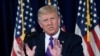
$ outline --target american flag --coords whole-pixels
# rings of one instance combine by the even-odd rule
[[[63,19],[62,20],[62,16],[60,12],[60,8],[58,4],[58,1],[56,0],[45,0],[45,4],[48,5],[52,5],[56,7],[58,11],[59,16],[60,14],[61,20],[61,25],[60,23],[61,30],[66,31]]]
[[[22,36],[23,34],[22,34],[22,30],[24,30],[24,33],[33,32],[35,31],[35,22],[33,18],[33,14],[32,11],[33,10],[30,4],[30,0],[23,0],[23,2],[21,2],[21,0],[18,0],[17,13],[16,13],[17,15],[16,15],[16,23],[15,23],[15,29],[14,29],[14,39],[13,39],[13,47],[12,47],[11,56],[21,56],[21,54],[18,53],[18,51],[21,51],[21,48],[20,47],[22,46],[23,40],[22,40]],[[23,9],[21,9],[21,5],[23,6]],[[21,10],[23,11],[23,16],[22,16],[22,13]],[[22,19],[24,20],[22,21]],[[23,17],[23,18],[22,17]],[[24,37],[23,37],[24,38]]]
[[[82,38],[82,44],[83,48],[84,56],[100,56],[100,20],[98,16],[97,15],[96,3],[92,0],[89,0],[89,12],[91,12],[87,15],[90,15],[90,22],[89,31],[90,35],[89,36],[91,37],[87,37],[87,23],[88,25],[87,21],[87,17],[86,19],[87,13],[87,4],[86,0],[79,0],[79,4],[77,16],[76,26],[75,30],[75,34],[77,34],[81,36]],[[89,38],[89,41],[87,41],[87,38]]]

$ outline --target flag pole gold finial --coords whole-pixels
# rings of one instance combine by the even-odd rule
[[[25,37],[24,28],[24,16],[23,12],[24,12],[23,4],[23,0],[19,0],[21,1],[21,12],[22,24],[22,34],[21,39],[23,42]]]
[[[89,43],[90,39],[90,34],[89,30],[90,24],[90,4],[89,6],[90,2],[89,4],[90,0],[86,0],[87,4],[87,14],[86,18],[87,20],[87,40]]]
[[[51,5],[51,0],[48,0],[48,5]]]

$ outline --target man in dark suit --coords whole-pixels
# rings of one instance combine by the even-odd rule
[[[38,34],[37,36],[32,38],[32,35],[31,37],[30,35],[31,38],[27,39],[26,43],[28,43],[25,45],[26,53],[27,55],[30,56],[83,56],[83,51],[82,47],[81,43],[82,45],[82,41],[81,37],[80,37],[77,35],[70,33],[63,32],[60,28],[60,17],[57,10],[54,6],[48,5],[47,6],[41,7],[38,12],[38,22],[40,26],[43,30],[43,33]],[[49,38],[52,38],[52,40],[49,40]],[[51,42],[51,46],[50,44]]]

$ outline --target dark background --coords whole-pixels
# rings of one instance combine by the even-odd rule
[[[0,0],[0,56],[2,55],[3,56],[10,56],[12,45],[13,41],[13,37],[15,22],[15,20],[17,8],[17,0]],[[63,16],[64,23],[67,31],[68,32],[74,33],[76,18],[77,18],[77,14],[78,2],[80,1],[76,0],[58,0],[59,5],[61,13]],[[40,29],[38,24],[37,23],[36,18],[37,20],[37,15],[36,15],[38,8],[39,8],[45,4],[44,1],[46,0],[31,0],[31,4],[33,8],[33,12],[35,15],[34,16],[36,23],[36,28],[37,32],[41,32],[41,29]],[[97,11],[99,18],[100,16],[100,0],[95,0],[95,1],[97,5],[97,9],[98,13]]]

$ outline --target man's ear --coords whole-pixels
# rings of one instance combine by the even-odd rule
[[[58,21],[60,27],[61,22],[61,18],[59,17],[58,16]]]
[[[42,25],[40,21],[38,19],[38,23],[41,28],[42,28]]]

